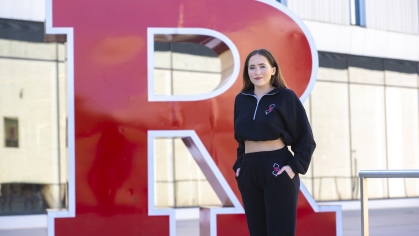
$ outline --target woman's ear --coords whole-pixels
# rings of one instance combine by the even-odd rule
[[[276,71],[276,67],[271,68],[273,69],[272,74],[273,75],[275,75]]]

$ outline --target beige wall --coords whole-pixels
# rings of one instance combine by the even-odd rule
[[[64,45],[60,44],[32,43],[0,39],[0,116],[1,120],[0,129],[0,183],[20,182],[29,183],[49,184],[66,183],[67,179],[66,167],[67,157],[65,138],[66,133],[65,64]],[[4,117],[17,118],[19,123],[19,148],[5,147],[4,140]],[[59,84],[60,134],[60,154],[58,154],[57,119],[57,79]],[[61,164],[59,166],[59,155]]]
[[[154,64],[155,68],[154,72],[155,86],[154,90],[156,95],[187,95],[207,93],[215,89],[221,80],[221,62],[219,58],[198,56],[179,53],[164,52],[158,51],[154,53]],[[173,84],[173,89],[170,85]]]

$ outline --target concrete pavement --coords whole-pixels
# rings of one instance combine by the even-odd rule
[[[419,208],[396,208],[394,209],[375,209],[369,210],[369,228],[370,236],[419,236]],[[359,210],[353,210],[349,211],[343,211],[343,236],[357,236],[361,235],[361,214]]]
[[[419,207],[413,207],[411,208],[402,208],[380,209],[369,209],[370,235],[373,236],[419,236]],[[361,217],[360,210],[343,210],[343,236],[361,236]],[[194,219],[177,220],[177,236],[198,236],[199,234],[198,220]],[[35,228],[32,229],[0,230],[0,236],[47,236],[46,228]]]

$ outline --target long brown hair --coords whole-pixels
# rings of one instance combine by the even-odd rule
[[[254,86],[250,79],[248,72],[248,67],[249,59],[256,54],[264,56],[268,61],[271,66],[276,68],[275,74],[271,76],[270,83],[273,87],[283,87],[287,88],[286,82],[285,81],[281,73],[278,63],[272,54],[268,50],[264,49],[259,49],[252,51],[247,57],[244,64],[243,71],[243,83],[242,92],[245,91],[254,90]]]

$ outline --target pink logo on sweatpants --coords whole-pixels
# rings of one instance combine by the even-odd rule
[[[278,173],[280,169],[280,165],[276,163],[275,162],[273,166],[274,170],[272,173],[275,177],[279,175],[276,173]]]

